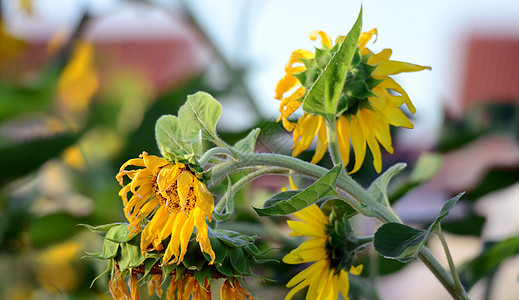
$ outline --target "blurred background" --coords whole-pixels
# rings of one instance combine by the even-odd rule
[[[144,151],[159,155],[154,138],[154,121],[163,114],[175,114],[188,95],[200,90],[210,92],[225,108],[217,130],[229,144],[246,135],[251,128],[262,128],[256,151],[290,154],[291,138],[276,121],[279,103],[273,99],[275,86],[293,49],[318,47],[307,36],[314,29],[324,30],[333,38],[350,30],[360,7],[360,1],[164,0],[160,1],[128,0],[0,0],[0,299],[78,299],[109,298],[106,276],[90,287],[92,280],[107,267],[104,262],[81,258],[86,252],[98,252],[103,239],[76,224],[97,225],[124,220],[118,185],[114,177],[122,163]],[[513,0],[485,1],[437,1],[424,3],[404,0],[363,2],[364,30],[378,28],[377,42],[367,46],[376,52],[392,47],[393,59],[431,66],[433,70],[396,76],[396,80],[404,87],[417,107],[414,130],[395,130],[395,155],[385,155],[384,168],[403,161],[410,166],[391,186],[391,200],[404,221],[416,227],[428,226],[446,200],[462,191],[467,192],[443,226],[463,280],[473,299],[518,299],[519,262],[519,120],[519,2]],[[352,280],[352,299],[450,299],[420,261],[405,265],[378,257],[368,248],[358,258],[365,266],[363,277]],[[241,192],[236,200],[238,212],[225,226],[260,235],[261,245],[278,249],[268,254],[279,259],[300,242],[288,236],[285,219],[259,220],[249,207],[259,205],[283,186],[277,177],[265,177]],[[289,291],[282,286],[299,270],[270,263],[256,270],[279,283],[253,282],[259,299],[279,299]],[[376,176],[368,156],[364,168],[353,177],[366,187]],[[378,224],[357,217],[356,230],[371,234]],[[432,237],[429,246],[441,260],[444,256],[438,241]],[[311,159],[311,150],[300,157]],[[331,166],[326,158],[321,164]]]

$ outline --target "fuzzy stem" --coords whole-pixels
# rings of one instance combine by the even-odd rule
[[[296,158],[275,154],[258,154],[240,155],[240,159],[219,164],[213,167],[212,172],[212,181],[218,182],[235,169],[251,166],[269,166],[285,168],[293,170],[295,173],[318,179],[329,171],[321,166],[314,165]],[[341,172],[337,181],[337,187],[345,192],[352,200],[356,200],[367,209],[373,211],[367,216],[373,216],[385,223],[395,222],[396,223],[403,223],[386,206],[380,203],[349,176],[346,172]],[[463,290],[459,292],[455,290],[455,286],[453,278],[441,265],[425,246],[420,252],[418,256],[437,278],[451,295],[456,299],[464,300],[469,298]]]
[[[336,124],[330,124],[327,122],[326,130],[328,143],[328,148],[332,162],[333,162],[334,166],[341,162],[342,161],[340,155],[339,149],[338,146]]]

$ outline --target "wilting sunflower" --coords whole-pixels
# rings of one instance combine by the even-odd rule
[[[361,33],[357,45],[357,49],[352,61],[339,101],[339,111],[343,113],[338,118],[336,129],[340,156],[345,166],[349,163],[350,143],[355,155],[355,164],[352,172],[356,172],[363,163],[367,144],[371,151],[374,159],[373,164],[378,173],[382,168],[381,154],[379,144],[383,146],[389,153],[393,153],[389,125],[408,128],[413,128],[413,124],[399,108],[404,103],[413,114],[416,110],[403,88],[389,76],[405,72],[413,72],[431,68],[404,62],[390,60],[392,49],[385,49],[378,53],[374,53],[366,47],[367,42],[378,32],[374,29],[368,32]],[[303,151],[307,149],[317,135],[317,148],[312,159],[312,164],[320,161],[326,152],[328,143],[326,132],[326,122],[321,116],[305,112],[294,124],[287,119],[301,106],[303,97],[313,84],[339,47],[338,40],[345,40],[340,36],[334,46],[328,35],[322,31],[313,31],[310,35],[310,40],[316,40],[319,35],[323,47],[316,50],[315,54],[309,51],[300,49],[293,52],[285,68],[286,75],[277,83],[275,99],[281,100],[280,109],[281,114],[278,120],[282,120],[284,128],[293,132],[293,156],[297,156]]]
[[[164,264],[181,262],[187,250],[187,245],[196,226],[196,239],[202,251],[210,255],[212,260],[210,264],[214,263],[215,255],[209,240],[206,219],[211,220],[211,215],[214,208],[214,199],[204,183],[200,181],[187,165],[181,163],[175,164],[161,158],[143,152],[138,158],[130,160],[123,164],[116,178],[123,187],[119,193],[123,200],[125,216],[130,223],[129,229],[131,233],[140,232],[143,218],[151,216],[151,220],[142,231],[140,247],[142,251],[164,250],[163,241],[170,237],[163,259]],[[123,185],[123,179],[125,175],[132,179],[130,183]],[[128,166],[143,167],[139,169],[125,170]],[[128,195],[131,191],[132,196],[128,201]]]
[[[253,300],[255,299],[249,291],[242,287],[237,279],[233,279],[231,284],[231,279],[227,279],[222,285],[221,289],[220,290],[220,299],[242,300],[246,300],[248,299]]]
[[[332,226],[325,215],[317,205],[314,204],[302,210],[293,214],[302,221],[287,221],[289,226],[294,231],[289,235],[296,236],[309,236],[310,238],[288,254],[283,258],[283,262],[290,264],[298,264],[311,262],[315,262],[307,268],[296,275],[287,283],[287,287],[294,288],[286,295],[285,300],[291,299],[295,293],[304,288],[309,286],[306,299],[315,299],[336,300],[340,291],[344,299],[348,299],[349,283],[348,272],[345,268],[351,264],[352,258],[344,256],[338,257],[332,253],[335,250],[332,244],[338,242],[340,243],[345,241],[331,241],[333,236],[340,236],[333,232],[335,226]],[[362,270],[362,264],[357,267],[350,266],[349,272],[355,275],[359,275]],[[345,248],[344,245],[340,245],[341,250]]]

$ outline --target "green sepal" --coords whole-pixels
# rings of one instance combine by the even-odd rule
[[[257,208],[253,207],[259,216],[287,215],[300,210],[331,194],[335,194],[336,181],[343,168],[342,164],[340,163],[311,185],[301,191],[290,191],[293,193],[283,192],[279,193],[267,201],[264,208]]]
[[[194,272],[194,274],[193,274],[198,283],[202,286],[204,285],[204,281],[207,279],[209,283],[212,279],[214,275],[216,272],[215,268],[206,264],[205,264],[200,271]]]
[[[306,95],[303,100],[303,110],[307,112],[322,115],[329,123],[333,124],[337,115],[337,106],[344,84],[349,69],[356,50],[356,46],[359,38],[362,25],[362,9],[361,7],[357,20],[348,34],[340,45],[337,51],[329,61],[324,70],[314,83]]]
[[[106,232],[110,230],[113,227],[124,224],[127,226],[129,224],[127,224],[119,222],[117,223],[113,223],[96,226],[92,226],[88,224],[79,224],[76,226],[81,226],[86,228],[93,232]]]
[[[332,55],[328,49],[323,49],[315,48],[315,56],[314,60],[316,63],[316,67],[317,67],[322,70],[324,70],[330,61],[332,57]]]
[[[196,271],[200,271],[206,262],[203,255],[202,254],[200,250],[199,252],[199,247],[198,243],[193,240],[188,243],[187,251],[182,262],[186,269]]]
[[[117,259],[121,272],[122,270],[131,269],[140,266],[144,262],[145,258],[142,254],[140,247],[140,239],[135,238],[128,241],[120,244],[120,252],[118,256],[117,255],[118,261]]]
[[[162,281],[161,286],[165,282],[169,275],[170,274],[175,270],[176,271],[175,276],[176,276],[175,280],[176,279],[180,278],[181,273],[182,275],[183,270],[182,266],[174,264],[170,264],[168,265],[164,265],[161,267],[162,273]],[[180,272],[178,271],[181,270]]]
[[[107,268],[101,273],[93,279],[91,283],[89,288],[93,288],[92,287],[97,280],[103,276],[111,271],[113,267],[114,263],[113,259],[110,259],[107,264]]]
[[[430,236],[440,223],[443,218],[448,215],[449,212],[464,193],[460,193],[446,202],[443,206],[438,216],[432,224],[425,230],[418,230],[403,224],[397,223],[387,223],[382,225],[375,234],[374,239],[374,245],[375,249],[381,256],[399,261],[405,263],[412,261],[418,254],[424,246]]]
[[[359,213],[345,201],[338,199],[330,199],[322,203],[321,210],[325,215],[329,217],[329,220],[333,222],[333,221],[337,219],[341,219],[344,217],[348,219]]]
[[[160,259],[160,257],[155,257],[157,258],[149,258],[145,259],[144,264],[144,269],[145,271],[142,277],[145,278],[150,272],[152,268]]]

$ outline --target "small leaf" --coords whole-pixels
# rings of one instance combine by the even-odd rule
[[[267,201],[264,208],[253,208],[260,216],[286,215],[300,210],[314,203],[325,196],[335,193],[336,181],[343,168],[342,164],[339,164],[332,169],[311,185],[301,191],[282,192],[276,195]],[[291,195],[289,199],[285,199],[290,195]]]
[[[120,254],[120,258],[118,261],[120,269],[123,270],[134,268],[139,266],[143,263],[145,258],[142,254],[140,247],[140,239],[134,239],[130,241],[120,244],[121,249]]]
[[[339,199],[330,199],[323,203],[321,207],[322,212],[326,215],[329,216],[333,214],[334,218],[332,219],[340,219],[344,216],[347,220],[358,213],[354,208],[344,201]]]
[[[240,274],[242,274],[246,272],[247,263],[247,259],[244,254],[242,248],[233,248],[230,252],[230,261],[233,268]]]
[[[245,236],[233,231],[221,229],[218,229],[213,231],[213,235],[226,245],[226,246],[231,247],[243,247],[249,244],[249,240]]]
[[[418,160],[410,176],[409,180],[413,183],[419,184],[427,181],[431,179],[438,172],[441,167],[443,162],[443,158],[441,154],[435,153],[427,153],[421,155]]]
[[[108,231],[113,227],[118,226],[123,224],[125,223],[113,223],[109,224],[106,224],[97,226],[93,226],[86,224],[78,224],[78,226],[81,226],[86,228],[94,232],[104,232]],[[124,224],[127,226],[128,226],[128,224]]]
[[[254,128],[248,135],[242,139],[235,143],[234,148],[239,151],[243,153],[253,153],[255,148],[255,144],[258,136],[259,136],[260,130],[259,128]]]
[[[393,177],[400,173],[406,167],[406,163],[397,163],[391,167],[373,181],[367,190],[379,203],[384,204],[388,204],[388,195],[387,191],[389,183]]]
[[[352,59],[356,50],[356,46],[359,38],[362,25],[362,8],[355,23],[336,53],[332,57],[324,70],[307,93],[303,100],[303,108],[306,112],[318,114],[324,116],[329,122],[334,119],[337,112],[337,106]]]
[[[457,202],[464,193],[460,193],[446,202],[442,208],[439,215],[431,225],[425,230],[418,230],[403,224],[397,223],[387,223],[382,225],[375,234],[374,239],[374,245],[375,249],[380,255],[406,263],[414,259],[424,246],[430,236],[444,217],[448,214],[450,210]]]
[[[182,125],[182,129],[185,139],[194,139],[198,137],[199,132],[201,132],[204,138],[214,141],[219,139],[216,133],[216,125],[221,115],[222,109],[220,103],[209,94],[202,92],[197,92],[196,94],[188,96],[186,102],[179,110],[178,115],[179,120]]]

